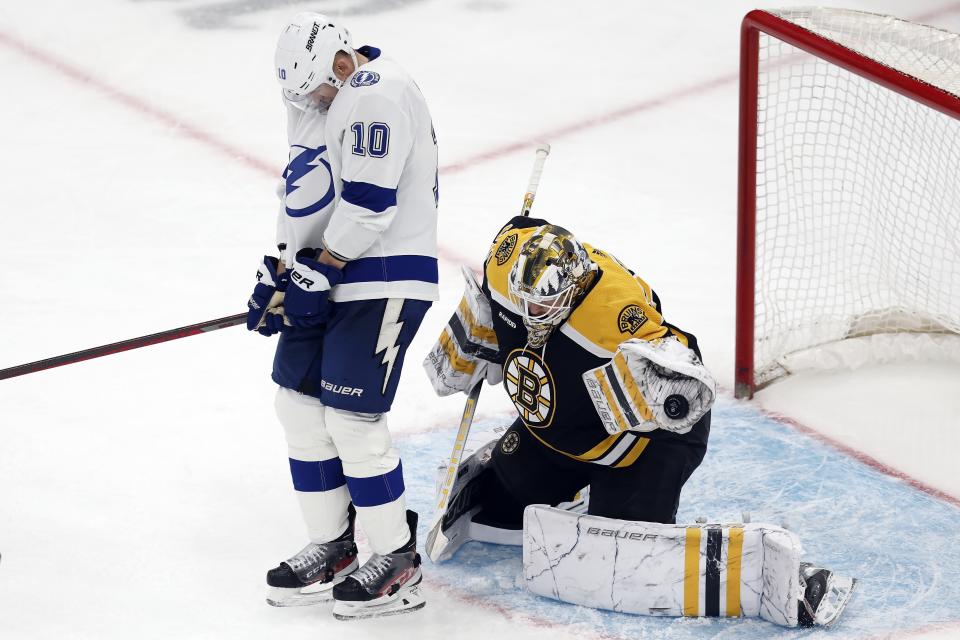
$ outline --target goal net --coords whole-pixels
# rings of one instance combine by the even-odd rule
[[[899,358],[917,353],[960,360],[960,161],[960,36],[932,27],[877,14],[837,9],[812,8],[750,12],[743,22],[741,60],[741,112],[737,310],[736,395],[742,397],[807,363],[835,366]]]

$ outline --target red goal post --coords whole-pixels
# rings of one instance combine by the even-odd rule
[[[960,334],[960,146],[960,37],[949,32],[880,15],[848,10],[818,9],[752,11],[742,20],[741,39],[735,395],[742,398],[791,371],[783,362],[786,355],[853,337],[898,333]],[[927,272],[914,265],[925,264],[923,238],[912,238],[914,232],[927,234],[936,254]],[[931,287],[927,299],[912,300],[914,288]],[[909,295],[898,294],[897,287],[909,290]]]

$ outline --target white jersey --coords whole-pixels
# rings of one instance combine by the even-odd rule
[[[438,300],[437,229],[437,146],[429,112],[419,88],[401,67],[369,46],[358,51],[370,59],[344,84],[327,113],[303,112],[288,107],[290,159],[285,175],[284,209],[278,229],[278,243],[286,243],[285,260],[289,266],[298,248],[322,246],[334,256],[347,261],[342,282],[331,290],[331,300],[344,301],[391,297]]]
[[[334,209],[335,199],[334,179],[330,168],[325,141],[326,112],[313,111],[303,111],[284,100],[287,111],[287,121],[289,152],[288,164],[284,172],[283,182],[277,190],[281,200],[277,229],[277,243],[281,250],[281,258],[287,267],[291,269],[297,251],[304,248],[321,248],[322,236]]]

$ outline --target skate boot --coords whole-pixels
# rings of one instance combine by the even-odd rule
[[[358,568],[357,549],[353,536],[355,512],[351,504],[348,529],[338,538],[328,543],[321,544],[311,543],[294,556],[267,573],[268,592],[266,600],[268,604],[279,607],[312,605],[320,602],[331,601],[333,597],[332,591],[334,586],[342,581]]]
[[[348,620],[386,616],[417,610],[425,606],[425,600],[420,591],[421,573],[421,557],[416,551],[416,535],[417,513],[407,510],[407,519],[411,534],[410,542],[394,552],[385,555],[373,554],[360,569],[335,586],[333,590],[334,603],[333,616],[340,620]]]
[[[856,583],[856,579],[837,575],[829,570],[817,567],[809,563],[800,563],[800,582],[804,592],[803,598],[799,601],[798,622],[799,627],[829,626],[840,616],[850,598]]]

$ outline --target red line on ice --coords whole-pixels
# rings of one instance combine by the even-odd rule
[[[89,73],[0,30],[0,43],[82,84],[89,86],[113,100],[169,126],[183,136],[211,147],[252,168],[272,176],[279,176],[279,167],[261,160],[172,114],[108,84]],[[698,95],[737,81],[739,73],[720,76],[582,120],[541,132],[528,138],[485,151],[441,167],[440,172],[445,175],[460,172],[481,164],[527,149],[541,141],[551,141],[633,116],[691,96]],[[960,499],[924,483],[864,453],[841,443],[789,417],[767,411],[754,404],[768,416],[826,444],[886,474],[899,479],[912,487],[960,508]],[[567,627],[550,621],[528,616],[516,616],[508,609],[494,605],[451,586],[444,586],[444,590],[457,599],[490,609],[509,617],[518,617],[534,625],[548,628]],[[960,1],[916,16],[912,20],[930,20],[960,10]],[[471,261],[441,247],[439,258],[454,264],[467,264]],[[893,635],[910,635],[927,630],[954,628],[957,623],[946,623]],[[396,435],[401,437],[441,429],[437,426]]]
[[[909,630],[904,630],[870,636],[863,640],[891,640],[895,638],[900,638],[913,637],[926,634],[936,634],[934,637],[945,638],[944,632],[960,629],[960,619],[946,622],[928,624]]]
[[[866,453],[845,444],[813,428],[803,424],[794,418],[765,409],[755,402],[748,402],[767,416],[833,448],[886,475],[899,479],[913,488],[937,498],[960,509],[960,498],[923,482],[877,459]]]

